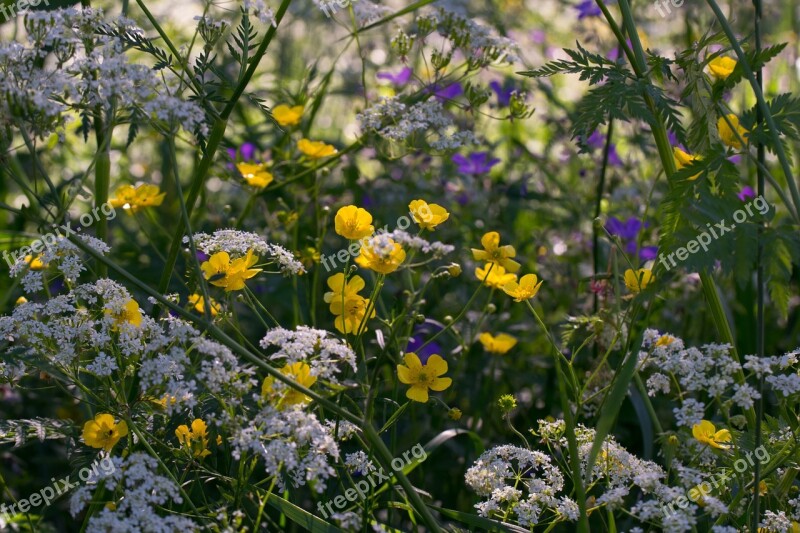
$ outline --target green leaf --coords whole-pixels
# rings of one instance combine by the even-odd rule
[[[476,528],[492,532],[513,533],[528,533],[528,530],[515,525],[503,523],[493,520],[475,515],[431,505],[427,506],[450,519],[455,520]],[[475,529],[470,530],[475,532]]]
[[[275,494],[269,494],[267,502],[270,506],[284,514],[285,516],[305,530],[311,533],[342,533],[341,529],[330,524]]]

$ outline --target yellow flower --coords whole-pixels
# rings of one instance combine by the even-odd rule
[[[517,344],[517,339],[510,335],[503,333],[494,336],[487,332],[483,332],[479,337],[479,340],[487,352],[502,355],[506,354],[509,351]]]
[[[337,234],[350,240],[357,240],[374,234],[374,226],[372,226],[373,217],[367,210],[351,205],[342,207],[338,210],[335,216],[335,230]]]
[[[138,304],[135,300],[131,299],[126,303],[124,307],[120,312],[116,313],[109,309],[105,309],[105,314],[110,315],[114,318],[117,326],[124,323],[128,323],[136,327],[141,327],[142,317],[140,308]]]
[[[160,406],[161,409],[167,409],[167,404],[174,405],[177,403],[177,399],[175,396],[171,396],[166,394],[160,399],[152,397],[146,398],[151,402],[156,405]]]
[[[695,439],[704,444],[720,449],[727,449],[731,446],[720,443],[731,442],[731,435],[728,429],[716,430],[714,424],[706,420],[700,420],[702,421],[692,427],[692,433]]]
[[[198,313],[205,313],[204,298],[202,295],[196,293],[189,296],[188,301]],[[209,298],[210,300],[210,307],[209,312],[212,317],[216,316],[221,309],[219,305],[213,298]]]
[[[708,65],[709,69],[714,77],[719,80],[725,80],[731,75],[737,63],[737,61],[731,58],[722,56],[713,59]]]
[[[248,185],[261,189],[269,185],[274,179],[273,175],[266,170],[266,164],[238,163],[236,167]]]
[[[735,149],[742,149],[742,144],[734,133],[734,129],[740,138],[746,141],[749,131],[740,125],[738,117],[734,114],[728,114],[727,118],[730,122],[733,130],[728,124],[724,117],[720,117],[717,124],[720,137],[723,143]]]
[[[305,387],[310,389],[313,384],[317,381],[317,377],[310,374],[310,366],[302,360],[294,363],[288,364],[281,368],[280,372]],[[299,391],[287,386],[283,395],[278,404],[282,406],[289,406],[307,403],[311,401],[311,398]],[[262,386],[262,396],[265,397],[271,395],[275,379],[270,376],[264,379]]]
[[[332,292],[326,292],[324,296],[324,301],[329,304],[333,302],[355,296],[365,287],[365,281],[359,276],[354,274],[345,284],[345,277],[343,273],[337,273],[327,279],[327,284]]]
[[[175,434],[180,444],[191,452],[193,457],[198,458],[205,457],[211,453],[208,449],[208,440],[207,427],[205,423],[202,419],[195,419],[191,425],[191,429],[186,425],[181,425],[175,430]]]
[[[515,302],[521,302],[533,298],[538,293],[539,289],[543,282],[538,280],[538,277],[534,274],[528,274],[521,277],[518,284],[515,280],[508,283],[503,287],[503,291],[508,295],[514,298]]]
[[[128,434],[128,429],[125,421],[121,421],[116,425],[114,418],[111,414],[104,413],[102,414],[97,414],[94,419],[86,422],[83,428],[83,439],[86,444],[94,448],[102,448],[108,453],[120,439]]]
[[[345,334],[349,333],[362,334],[366,329],[366,324],[367,320],[375,317],[376,313],[374,307],[369,317],[365,321],[366,311],[370,304],[370,300],[361,296],[355,296],[349,296],[344,299],[335,299],[331,301],[330,307],[330,311],[336,316],[334,324],[336,329],[340,332]]]
[[[462,416],[462,412],[460,409],[456,408],[450,408],[447,413],[449,418],[452,420],[456,421],[460,420]]]
[[[656,343],[656,346],[659,347],[664,346],[668,346],[674,342],[675,338],[669,335],[664,335],[660,336]]]
[[[333,155],[338,152],[334,147],[323,142],[319,141],[313,141],[306,139],[300,139],[297,144],[299,150],[305,155],[313,159],[319,159]]]
[[[304,108],[300,105],[291,107],[285,104],[281,104],[273,108],[272,112],[272,116],[280,126],[293,126],[299,124],[300,120],[301,120]]]
[[[109,204],[115,208],[121,207],[130,213],[134,213],[139,209],[143,207],[160,206],[165,198],[166,193],[161,193],[160,189],[157,185],[149,184],[142,184],[135,188],[130,185],[123,185],[116,190],[115,196],[109,200]]]
[[[474,260],[491,262],[501,266],[511,273],[517,272],[520,267],[519,263],[510,259],[516,256],[516,251],[512,245],[508,245],[500,246],[500,236],[498,232],[487,232],[481,239],[481,243],[484,249],[482,250],[476,249],[472,249]]]
[[[379,236],[368,243],[362,246],[360,254],[355,260],[357,264],[365,268],[371,269],[379,273],[386,274],[393,272],[402,264],[406,257],[406,254],[401,245],[390,238]]]
[[[336,329],[342,333],[355,333],[360,324],[364,323],[359,334],[366,328],[364,317],[370,301],[357,293],[365,287],[364,279],[357,275],[350,278],[345,285],[344,273],[338,273],[328,278],[327,283],[331,291],[324,294],[324,301],[330,304],[330,312],[336,316],[335,323]],[[372,309],[370,318],[375,317],[375,310]]]
[[[490,263],[486,263],[485,268],[476,267],[475,272],[476,278],[487,286],[498,289],[503,289],[504,286],[509,283],[517,280],[516,274],[508,273],[506,271],[502,266]]]
[[[409,205],[409,209],[413,219],[422,229],[433,230],[440,224],[448,220],[450,213],[444,208],[437,204],[429,204],[423,200],[420,199],[412,201]]]
[[[258,257],[254,255],[252,250],[249,250],[245,256],[231,261],[229,254],[223,251],[214,254],[206,261],[201,264],[201,268],[209,282],[213,285],[224,288],[226,292],[244,289],[246,279],[252,278],[262,270],[249,268],[258,263]]]
[[[24,260],[29,266],[29,269],[35,271],[43,270],[47,265],[42,261],[40,256],[25,255]]]
[[[411,400],[424,403],[428,402],[428,389],[435,391],[443,391],[452,385],[452,379],[442,377],[448,370],[447,362],[438,354],[431,355],[423,366],[418,356],[414,353],[406,353],[404,357],[405,365],[397,365],[398,379],[403,383],[411,386],[405,395]]]
[[[627,269],[624,274],[624,282],[629,291],[634,293],[638,293],[646,288],[654,279],[653,274],[651,269],[640,269],[634,272],[632,269]]]
[[[25,296],[21,296],[16,300],[15,305],[21,305],[28,302],[27,298],[23,297]]]
[[[692,155],[684,151],[677,147],[673,147],[673,153],[677,169],[681,169],[691,164],[692,162],[701,160],[703,156],[696,155]],[[698,173],[687,179],[691,180],[696,180],[701,173]]]
[[[701,507],[706,507],[706,501],[704,497],[710,493],[711,488],[709,484],[705,482],[697,485],[688,491],[688,496],[691,501],[697,504]]]

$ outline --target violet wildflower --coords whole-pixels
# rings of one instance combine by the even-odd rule
[[[603,14],[600,9],[596,4],[594,0],[583,0],[574,7],[578,10],[578,20],[589,17],[598,17]]]
[[[460,83],[455,83],[443,88],[440,88],[435,85],[431,89],[435,97],[440,101],[444,101],[451,100],[463,94],[463,89]]]
[[[741,190],[736,196],[743,202],[750,198],[755,198],[756,195],[754,190],[749,186],[744,186]]]
[[[409,67],[404,67],[404,68],[397,73],[398,74],[393,74],[389,72],[379,72],[375,77],[380,80],[385,80],[389,81],[392,85],[399,86],[403,86],[407,84],[411,77],[413,70]]]
[[[490,87],[494,92],[497,97],[499,107],[507,107],[510,103],[512,93],[514,90],[514,86],[507,86],[506,84],[502,84],[498,81],[495,80],[490,83]]]
[[[494,158],[490,158],[488,152],[474,152],[466,157],[460,154],[454,154],[451,159],[458,167],[458,172],[465,174],[478,175],[488,173],[494,165],[500,162],[500,159]]]

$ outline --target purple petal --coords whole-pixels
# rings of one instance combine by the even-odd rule
[[[578,20],[588,17],[596,17],[602,15],[602,11],[596,4],[594,0],[584,0],[574,7],[579,11]]]
[[[454,83],[442,89],[437,88],[439,87],[434,87],[434,94],[440,101],[451,100],[460,95],[464,93],[460,83]]]
[[[640,249],[639,253],[639,257],[641,261],[647,261],[652,260],[656,258],[658,254],[658,246],[647,246]]]
[[[750,198],[755,198],[756,194],[754,190],[749,186],[745,186],[737,195],[739,199],[743,202]]]
[[[490,87],[495,93],[497,95],[498,103],[501,107],[507,107],[510,103],[511,93],[513,92],[513,88],[505,88],[499,83],[501,82],[495,80],[490,83]]]
[[[409,80],[413,71],[410,67],[405,67],[396,74],[394,74],[387,72],[380,72],[376,75],[377,79],[385,80],[389,81],[393,84],[398,86],[402,86],[406,84]]]
[[[244,142],[240,148],[240,153],[244,161],[251,161],[255,159],[255,154],[257,150],[256,146],[252,143],[248,142]]]
[[[609,154],[608,159],[609,163],[613,166],[623,166],[623,162],[619,157],[617,153],[615,145],[612,143],[609,148]]]

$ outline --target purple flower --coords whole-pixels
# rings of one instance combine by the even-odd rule
[[[749,186],[745,186],[736,196],[743,202],[750,198],[755,198],[756,195],[754,190]]]
[[[533,42],[537,44],[541,44],[545,43],[546,39],[546,33],[542,30],[533,30],[530,35]]]
[[[594,149],[599,149],[604,147],[605,140],[605,136],[598,131],[600,130],[595,130],[585,141],[588,146]]]
[[[612,235],[617,236],[626,241],[635,240],[642,227],[641,221],[635,217],[630,217],[625,223],[615,217],[610,217],[606,225],[606,230]]]
[[[253,143],[245,142],[238,149],[232,148],[227,148],[227,152],[231,160],[235,163],[239,161],[238,156],[241,156],[241,161],[246,162],[254,161],[257,150],[257,148]],[[227,167],[231,170],[234,168],[234,164],[228,164]]]
[[[611,143],[609,147],[609,154],[608,159],[609,163],[613,166],[622,166],[623,162],[618,155],[615,144]]]
[[[588,17],[596,17],[602,15],[602,11],[596,4],[594,0],[584,0],[574,7],[579,11],[578,20]]]
[[[460,83],[454,83],[444,88],[440,88],[435,85],[432,87],[432,91],[435,97],[441,101],[451,100],[460,95],[464,93]]]
[[[658,254],[658,246],[645,246],[640,249],[639,253],[639,257],[641,261],[645,262],[650,260],[654,260]]]
[[[502,107],[507,107],[510,103],[511,94],[515,88],[511,87],[505,88],[500,82],[495,80],[490,83],[490,88],[494,91],[497,96],[498,101],[498,105]]]
[[[411,352],[416,353],[423,365],[426,364],[429,357],[434,354],[442,354],[442,347],[435,341],[428,344],[421,349],[418,348],[423,346],[428,338],[440,331],[443,328],[438,323],[427,320],[423,324],[414,329],[414,333],[408,342],[405,352],[407,353]]]
[[[730,162],[734,164],[739,164],[741,161],[742,157],[739,153],[734,155],[727,158]]]
[[[679,144],[677,136],[670,130],[668,130],[667,135],[668,133],[668,138],[670,146],[676,146]]]
[[[458,172],[465,174],[478,175],[488,173],[494,165],[500,162],[500,159],[494,158],[490,158],[488,152],[474,152],[466,157],[460,154],[454,154],[451,159],[458,167]]]
[[[380,72],[376,75],[377,79],[387,80],[391,83],[396,86],[403,86],[408,82],[410,78],[413,70],[409,67],[404,67],[401,71],[396,74],[394,74],[387,72]]]
[[[208,260],[210,256],[207,254],[197,249],[196,254],[197,261],[204,262]]]

